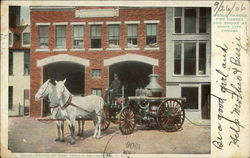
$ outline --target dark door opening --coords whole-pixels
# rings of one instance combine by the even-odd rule
[[[201,98],[202,106],[202,119],[210,119],[210,87],[212,86],[208,85],[202,85],[202,100]]]
[[[135,92],[136,88],[145,88],[149,83],[149,79],[148,75],[152,73],[152,67],[151,65],[139,62],[119,62],[121,63],[114,64],[109,67],[109,83],[110,85],[114,78],[114,74],[118,74],[119,78],[119,79],[124,86],[125,88],[125,97],[130,96],[135,96]]]
[[[66,78],[67,79],[65,85],[72,95],[80,95],[84,96],[84,87],[85,71],[84,66],[79,65],[68,62],[58,62],[56,63],[50,64],[45,66],[43,70],[43,80],[44,82],[48,80],[46,79],[51,79],[51,83],[55,85],[55,80],[60,81],[65,79]],[[48,103],[44,101],[43,106],[43,116],[50,114],[50,111]]]

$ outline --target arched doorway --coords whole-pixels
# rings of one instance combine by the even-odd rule
[[[148,75],[152,73],[153,67],[152,65],[141,62],[133,61],[128,61],[124,62],[120,62],[109,66],[109,85],[110,85],[114,78],[114,74],[118,74],[119,78],[119,79],[126,89],[125,90],[125,96],[135,96],[135,90],[138,88],[145,88],[148,83],[149,85],[149,79]]]
[[[71,94],[76,95],[80,95],[84,96],[85,82],[85,67],[82,65],[77,64],[70,62],[55,62],[57,63],[52,63],[44,66],[43,69],[43,81],[45,81],[48,79],[50,79],[52,84],[56,85],[55,84],[55,80],[58,80],[56,81],[67,79],[65,85],[71,93]],[[50,112],[47,102],[43,102],[43,116],[45,116],[49,114]]]

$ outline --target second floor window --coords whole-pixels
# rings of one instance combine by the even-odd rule
[[[64,25],[57,25],[56,28],[56,36],[55,40],[56,48],[66,48],[66,26]]]
[[[146,27],[146,43],[147,47],[157,47],[157,24],[147,24]]]
[[[109,46],[110,48],[119,47],[119,25],[109,25]]]
[[[101,25],[92,25],[91,28],[91,48],[101,48]]]
[[[24,52],[24,75],[29,75],[30,73],[30,52]]]
[[[138,39],[137,34],[137,24],[130,24],[128,25],[127,26],[127,46],[130,47],[137,47],[137,37]]]
[[[84,45],[83,36],[83,26],[81,25],[75,25],[77,26],[73,26],[73,48],[76,49],[82,49]]]
[[[23,40],[22,38],[23,42],[23,45],[30,45],[30,33],[26,33],[28,32],[24,33],[23,34]]]
[[[39,26],[38,30],[39,28],[39,48],[48,48],[49,46],[49,26]]]
[[[206,41],[193,42],[189,41],[175,41],[174,44],[174,74],[177,75],[205,75],[206,73],[206,58],[207,60],[206,53],[206,48],[207,46]]]

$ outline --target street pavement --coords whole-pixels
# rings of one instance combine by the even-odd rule
[[[148,129],[142,126],[137,126],[136,130],[131,135],[122,135],[119,129],[118,125],[112,124],[110,126],[106,131],[102,132],[102,137],[98,139],[93,138],[94,128],[92,121],[85,121],[85,131],[84,138],[76,137],[76,144],[70,145],[68,142],[70,138],[70,132],[65,122],[65,142],[56,142],[57,133],[56,124],[55,122],[46,122],[48,123],[41,122],[34,118],[24,117],[9,117],[8,144],[10,150],[15,153],[106,153],[118,153],[141,154],[210,154],[210,125],[204,125],[200,126],[190,123],[186,118],[182,129],[176,132],[164,132],[166,131]],[[76,134],[78,128],[76,123]]]

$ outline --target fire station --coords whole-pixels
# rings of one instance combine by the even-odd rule
[[[62,80],[67,78],[66,86],[73,95],[80,95],[84,96],[92,94],[103,96],[105,95],[105,89],[108,88],[113,78],[114,74],[118,74],[120,80],[125,89],[125,96],[134,96],[137,88],[144,88],[149,82],[149,74],[159,74],[158,82],[163,88],[163,96],[165,96],[166,90],[166,8],[110,7],[30,7],[31,32],[30,63],[30,116],[35,117],[46,116],[49,111],[47,103],[34,101],[35,95],[41,84],[48,79],[55,80]]]

